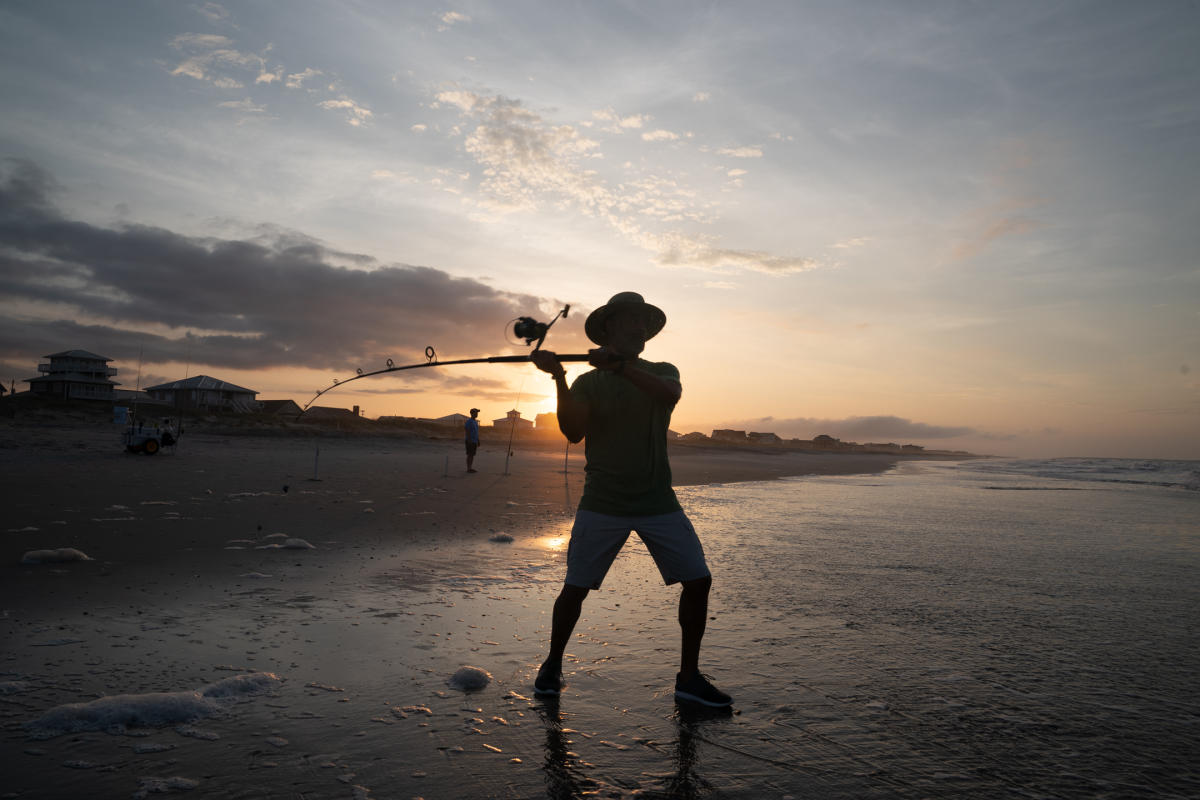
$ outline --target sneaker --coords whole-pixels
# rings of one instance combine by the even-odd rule
[[[555,696],[560,694],[564,685],[560,665],[552,665],[547,662],[542,664],[534,682],[534,691],[536,695]]]
[[[686,681],[682,679],[682,673],[678,673],[676,679],[675,697],[682,700],[697,702],[712,707],[726,707],[732,705],[732,698],[718,689],[708,680],[707,676],[697,673]]]

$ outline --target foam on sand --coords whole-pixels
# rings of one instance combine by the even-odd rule
[[[278,543],[273,543],[255,546],[257,550],[295,549],[316,549],[316,547],[307,541],[301,538],[285,538],[282,544]]]
[[[29,564],[64,563],[79,561],[89,561],[94,560],[76,548],[59,548],[57,549],[45,549],[28,551],[22,556],[21,564]]]
[[[458,670],[448,680],[449,685],[453,688],[468,692],[479,691],[485,688],[490,683],[492,676],[484,670],[473,666],[464,666]]]
[[[170,692],[106,696],[89,702],[59,705],[24,726],[34,738],[46,739],[65,734],[84,731],[101,731],[121,733],[131,728],[162,727],[181,724],[222,713],[230,702],[274,690],[281,682],[275,674],[259,672],[233,676],[193,690]]]

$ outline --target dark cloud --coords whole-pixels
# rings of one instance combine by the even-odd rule
[[[774,432],[785,438],[809,439],[822,434],[849,441],[865,442],[874,441],[918,442],[924,440],[948,439],[966,436],[979,436],[984,435],[974,428],[962,426],[942,426],[913,421],[895,416],[863,416],[840,419],[801,418],[778,419],[773,416],[737,422],[731,426],[740,429]]]
[[[499,289],[429,267],[379,264],[369,256],[334,251],[300,233],[263,226],[249,240],[195,237],[134,223],[105,228],[66,218],[51,200],[56,187],[51,177],[29,161],[6,160],[0,172],[0,299],[8,309],[29,309],[0,321],[0,358],[15,362],[67,348],[84,348],[127,363],[140,357],[147,363],[175,361],[218,368],[253,369],[298,366],[328,369],[341,376],[355,368],[376,369],[392,358],[398,364],[422,361],[425,345],[433,344],[442,360],[506,352],[505,323],[520,315],[550,318],[559,301]],[[587,346],[579,324],[555,327],[554,345],[564,351]]]

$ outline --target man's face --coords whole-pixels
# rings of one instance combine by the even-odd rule
[[[608,318],[606,325],[606,330],[608,337],[608,347],[619,354],[628,357],[634,357],[640,354],[644,348],[647,337],[647,328],[644,314],[635,309],[619,309]]]

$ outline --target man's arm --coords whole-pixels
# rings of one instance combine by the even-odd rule
[[[560,430],[570,442],[577,443],[583,439],[586,433],[589,410],[587,404],[577,399],[570,390],[566,382],[565,371],[554,352],[538,350],[531,354],[530,359],[540,369],[554,376],[557,396],[557,405],[556,414]]]
[[[653,374],[637,367],[633,359],[625,360],[603,347],[592,351],[590,363],[597,368],[615,373],[627,379],[636,387],[648,395],[654,400],[674,407],[681,397],[682,387],[678,381]]]

